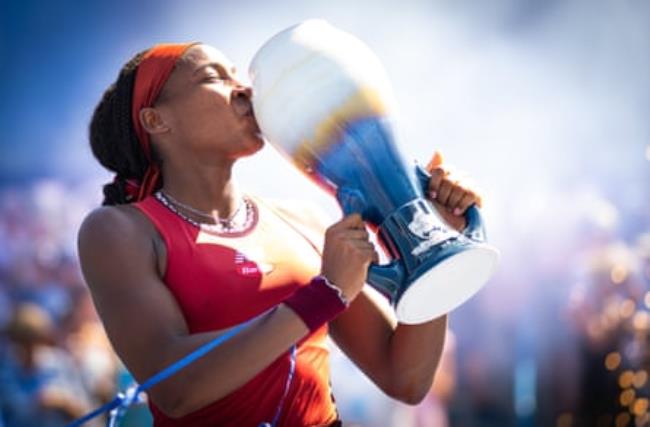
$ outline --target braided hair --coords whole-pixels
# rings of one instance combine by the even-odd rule
[[[102,166],[115,173],[117,177],[114,181],[103,186],[104,199],[102,205],[112,205],[129,203],[131,199],[126,190],[126,181],[131,179],[141,182],[149,164],[137,138],[132,121],[131,109],[136,71],[146,51],[141,51],[123,66],[115,82],[108,87],[94,111],[89,128],[89,137],[91,149],[94,156]],[[160,161],[152,146],[152,161]]]

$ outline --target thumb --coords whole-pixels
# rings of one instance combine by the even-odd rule
[[[442,155],[440,151],[436,150],[433,156],[429,162],[426,167],[426,170],[430,173],[435,167],[440,166],[443,162],[444,160]]]

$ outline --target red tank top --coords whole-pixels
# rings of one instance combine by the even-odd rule
[[[197,333],[231,327],[261,314],[284,300],[300,286],[305,286],[320,270],[319,244],[306,238],[321,234],[307,218],[255,198],[255,223],[248,231],[236,236],[225,236],[198,229],[171,211],[152,195],[134,205],[150,219],[164,240],[167,252],[167,265],[163,280],[174,296],[186,320],[190,333]],[[290,354],[288,350],[247,383],[227,396],[179,419],[170,418],[164,414],[151,402],[150,406],[156,427],[179,426],[257,426],[262,422],[271,422],[283,394],[290,367]],[[318,330],[298,342],[295,374],[281,412],[278,426],[304,426],[327,425],[338,419],[329,381],[329,352],[326,344],[327,324]]]

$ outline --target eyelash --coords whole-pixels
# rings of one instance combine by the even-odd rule
[[[209,82],[215,81],[219,81],[224,84],[227,79],[226,79],[216,75],[212,75],[205,78],[204,81],[211,81]]]

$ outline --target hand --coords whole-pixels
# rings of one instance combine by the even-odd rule
[[[436,151],[432,159],[426,167],[426,170],[432,175],[429,184],[427,197],[432,203],[444,221],[450,226],[460,232],[464,230],[467,224],[463,214],[474,202],[478,207],[482,207],[482,201],[480,196],[472,189],[470,184],[462,183],[460,177],[453,174],[451,168],[443,166],[443,158],[441,153]]]
[[[87,408],[76,400],[72,393],[60,386],[47,385],[38,392],[38,403],[42,408],[61,411],[74,418],[76,418],[84,414]]]
[[[352,214],[329,227],[326,232],[323,253],[321,274],[327,278],[330,282],[341,289],[348,301],[352,301],[361,290],[366,280],[368,266],[373,261],[378,262],[379,258],[374,246],[369,240],[369,236],[364,223],[359,214]]]

